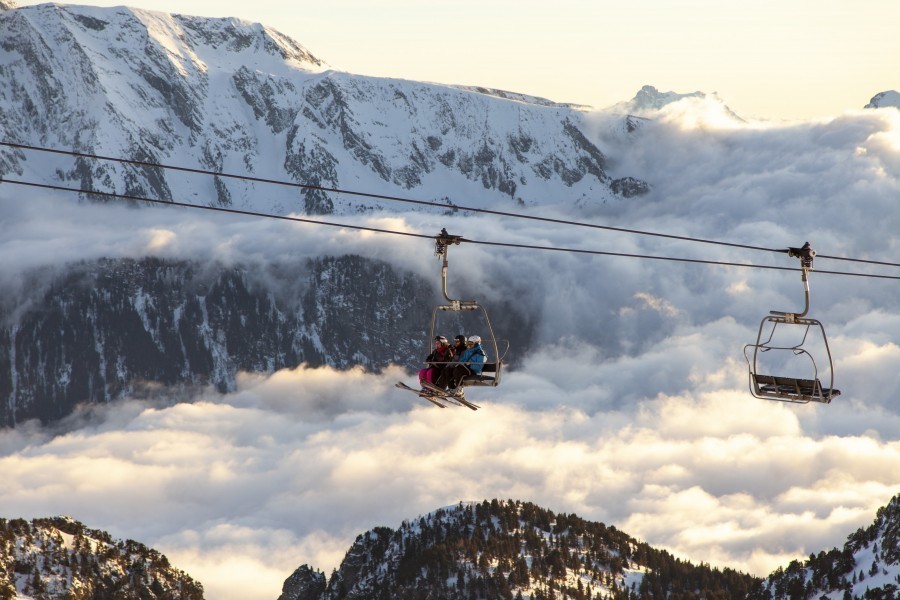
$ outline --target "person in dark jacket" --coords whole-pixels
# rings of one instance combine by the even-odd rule
[[[437,381],[438,386],[460,396],[464,395],[463,380],[468,375],[481,373],[487,360],[486,354],[481,346],[481,336],[474,335],[468,337],[465,351],[457,357],[455,363],[446,367],[442,372]]]
[[[447,338],[439,335],[435,337],[434,342],[435,346],[433,351],[425,358],[427,366],[419,372],[420,386],[423,381],[434,384],[436,382],[441,373],[453,358],[452,349],[448,342]]]
[[[467,340],[466,336],[462,335],[457,335],[454,339],[454,343],[451,349],[453,354],[454,360],[458,360],[459,356],[467,349]]]

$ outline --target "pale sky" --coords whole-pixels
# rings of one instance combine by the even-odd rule
[[[895,0],[777,0],[737,3],[712,0],[610,2],[601,0],[464,0],[423,2],[416,0],[314,0],[238,2],[234,0],[133,0],[127,5],[160,11],[214,17],[232,16],[269,25],[293,38],[335,69],[368,75],[497,88],[602,108],[633,97],[642,85],[652,85],[662,91],[716,93],[741,117],[779,120],[831,116],[864,106],[876,92],[900,89],[900,3]],[[124,4],[116,0],[73,3],[109,6]],[[39,3],[19,0],[20,5]]]

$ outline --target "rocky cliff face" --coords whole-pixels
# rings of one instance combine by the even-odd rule
[[[614,180],[606,172],[606,157],[589,132],[582,109],[522,95],[358,76],[334,71],[298,43],[265,26],[229,19],[207,19],[118,7],[109,9],[49,4],[0,11],[0,28],[4,33],[0,50],[0,138],[13,142],[219,172],[242,174],[311,186],[397,194],[414,191],[417,198],[487,206],[514,203],[601,203],[622,190],[640,190],[633,185],[612,187]],[[352,213],[385,206],[308,187],[273,186],[226,177],[193,175],[153,167],[0,148],[0,175],[88,190],[260,210]]]

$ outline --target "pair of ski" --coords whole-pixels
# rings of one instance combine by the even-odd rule
[[[415,389],[402,382],[395,384],[397,388],[412,392],[442,408],[446,408],[445,402],[467,407],[473,410],[477,410],[479,406],[466,400],[464,397],[453,394],[428,382],[421,382],[424,389]]]

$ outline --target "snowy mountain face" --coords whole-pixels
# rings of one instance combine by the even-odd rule
[[[92,530],[72,519],[60,517],[27,521],[20,519],[0,519],[0,598],[58,599],[63,598],[140,598],[198,600],[203,599],[203,587],[183,572],[171,566],[167,558],[158,552],[134,541],[115,541],[104,531]]]
[[[605,169],[605,155],[587,135],[583,113],[572,107],[516,94],[357,76],[333,71],[297,43],[267,27],[231,19],[210,19],[164,14],[120,7],[107,9],[49,4],[4,10],[0,15],[0,27],[4,32],[0,56],[0,129],[6,141],[324,187],[396,194],[410,190],[420,198],[478,205],[546,202],[552,190],[552,200],[578,204],[600,203],[617,196]],[[313,213],[355,213],[378,205],[307,188],[273,186],[220,177],[189,176],[160,169],[84,158],[64,158],[0,148],[0,175],[116,193],[212,205]],[[641,186],[618,184],[619,196],[641,192]],[[447,189],[462,190],[460,197],[446,198]]]
[[[610,526],[586,521],[574,515],[557,514],[529,503],[495,500],[447,507],[403,524],[397,531],[382,526],[359,536],[334,574],[330,578],[304,564],[286,580],[280,600],[326,600],[376,598],[461,598],[575,598],[579,599],[678,598],[742,598],[759,588],[759,579],[728,569],[721,570],[690,564],[640,542]]]

